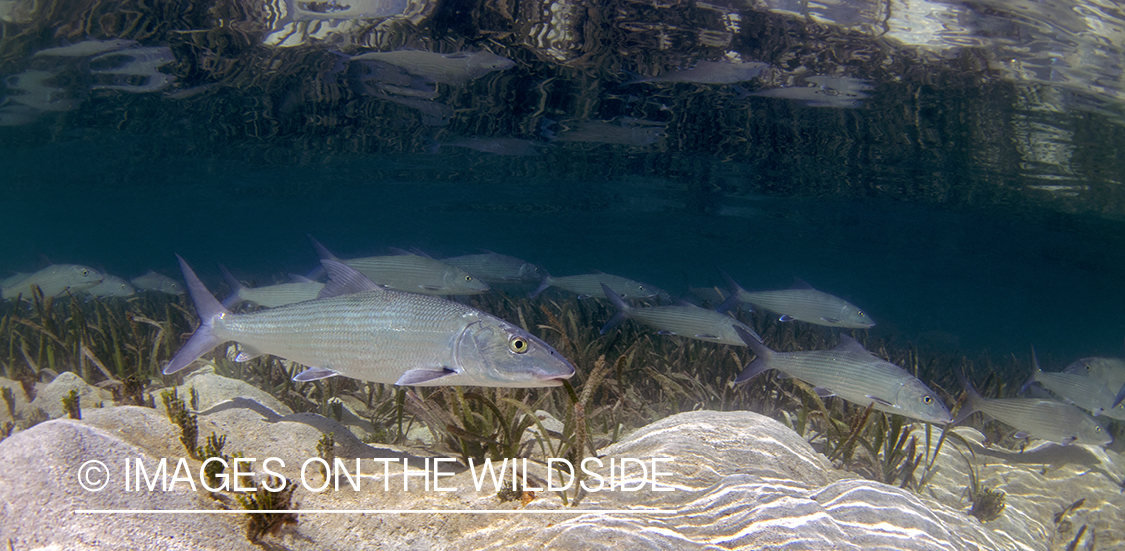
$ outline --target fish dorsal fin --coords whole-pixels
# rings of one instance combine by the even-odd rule
[[[699,306],[688,301],[683,298],[677,298],[673,303],[674,306],[691,307],[699,308]]]
[[[421,256],[430,259],[434,258],[429,254],[416,247],[412,247],[409,249],[409,253],[417,256]]]
[[[355,269],[337,260],[331,259],[322,259],[321,262],[328,274],[328,281],[317,297],[318,299],[327,298],[343,295],[373,291],[385,290],[384,288],[376,284]]]
[[[407,256],[405,255],[414,256],[424,256],[424,255],[416,253],[411,250],[406,250],[401,248],[395,247],[388,247],[388,249],[392,255],[399,256]]]
[[[864,348],[862,344],[848,334],[840,334],[840,343],[833,349],[836,351],[841,351],[858,352],[871,355],[871,352]]]
[[[795,276],[793,282],[790,288],[793,289],[797,289],[814,290],[814,288],[807,282],[801,278]]]
[[[332,253],[318,241],[310,235],[307,234],[307,236],[317,252],[319,258],[324,259],[329,259],[339,261],[339,258]]]
[[[294,274],[290,273],[289,276],[291,283],[315,283],[315,281],[307,277],[298,274]]]

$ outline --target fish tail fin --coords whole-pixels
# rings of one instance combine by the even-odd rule
[[[767,347],[752,334],[738,325],[734,325],[733,327],[740,337],[751,349],[757,357],[749,364],[744,369],[735,379],[734,383],[741,383],[749,380],[757,376],[770,368],[767,364],[775,352]]]
[[[1125,402],[1125,385],[1124,383],[1116,396],[1112,406],[1110,409],[1116,408],[1123,402]]]
[[[217,264],[225,281],[231,289],[231,294],[225,299],[221,303],[224,308],[230,308],[236,305],[242,301],[240,296],[241,292],[244,287],[238,279],[233,276],[222,264]]]
[[[724,270],[719,270],[728,288],[729,295],[726,299],[715,311],[723,313],[736,308],[741,304],[740,294],[745,292]]]
[[[189,292],[201,321],[200,325],[192,336],[165,367],[162,373],[166,375],[175,373],[185,368],[202,355],[210,351],[224,341],[214,334],[213,325],[215,319],[231,312],[220,303],[206,288],[189,266],[180,256],[176,255],[183,273]]]
[[[1025,393],[1032,384],[1038,381],[1038,378],[1042,371],[1035,352],[1034,346],[1032,346],[1032,367],[1031,374],[1019,391],[1020,394]]]
[[[601,330],[600,334],[605,334],[609,331],[622,323],[628,316],[628,312],[631,308],[628,304],[606,284],[602,283],[601,286],[605,294],[610,301],[619,311],[612,317]]]
[[[959,369],[955,369],[954,372],[967,394],[967,399],[950,425],[956,425],[962,422],[973,413],[977,412],[980,401],[984,399],[976,390],[963,372]]]
[[[540,283],[534,291],[530,294],[530,298],[534,298],[542,292],[548,288],[553,285],[552,279],[549,273],[543,270],[544,277]]]

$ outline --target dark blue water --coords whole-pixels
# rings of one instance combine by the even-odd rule
[[[492,250],[528,259],[558,276],[600,270],[652,283],[676,295],[691,286],[721,285],[720,268],[750,290],[786,287],[797,277],[863,307],[879,324],[871,333],[945,352],[1026,358],[1034,344],[1046,369],[1057,369],[1081,356],[1122,354],[1125,335],[1125,226],[1100,217],[986,207],[930,205],[886,199],[813,198],[759,193],[740,185],[717,191],[641,171],[600,179],[553,178],[551,173],[514,176],[503,161],[480,163],[477,155],[460,153],[356,156],[342,161],[281,166],[202,156],[146,153],[146,139],[106,131],[105,145],[87,137],[0,150],[8,191],[0,208],[0,256],[4,270],[33,270],[46,261],[88,264],[128,278],[152,269],[178,276],[173,253],[184,255],[209,284],[222,293],[215,261],[263,284],[315,267],[315,256],[304,235],[311,233],[342,257],[385,254],[386,247],[416,247],[438,257]],[[579,164],[581,153],[567,159]]]

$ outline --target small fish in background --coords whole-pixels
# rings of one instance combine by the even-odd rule
[[[170,86],[175,79],[173,75],[161,72],[158,68],[176,61],[173,53],[167,46],[134,48],[104,53],[91,58],[89,66],[95,82],[90,88],[124,91],[134,93],[145,93],[159,91]]]
[[[1125,360],[1115,358],[1091,357],[1078,360],[1062,371],[1066,373],[1086,375],[1103,384],[1111,391],[1117,391],[1112,407],[1116,408],[1125,402]]]
[[[657,329],[659,334],[665,336],[678,336],[710,342],[739,346],[747,346],[733,327],[738,327],[759,341],[760,337],[753,329],[728,315],[691,305],[681,305],[642,307],[633,307],[629,305],[607,285],[602,284],[603,292],[618,311],[599,332],[604,335],[627,319],[631,319]]]
[[[174,295],[179,295],[184,293],[184,288],[180,283],[173,279],[150,270],[148,272],[129,281],[138,291],[154,291]]]
[[[78,107],[81,101],[75,98],[65,89],[52,85],[58,73],[44,70],[30,70],[17,74],[8,76],[4,81],[7,89],[17,92],[4,96],[6,102],[17,104],[42,112],[60,112],[73,110]]]
[[[1112,442],[1112,436],[1092,418],[1076,406],[1056,401],[1034,398],[1002,398],[988,399],[981,396],[960,370],[954,370],[968,396],[952,423],[959,424],[973,413],[981,412],[1016,429],[1022,434],[1062,444],[1078,443],[1099,446],[1105,446]]]
[[[310,237],[320,257],[339,261],[356,270],[375,283],[389,289],[431,295],[469,295],[487,292],[490,288],[486,283],[475,278],[462,269],[432,258],[403,251],[395,255],[339,259],[318,242]]]
[[[867,314],[854,305],[836,296],[812,288],[809,284],[798,278],[790,289],[754,292],[746,291],[724,272],[723,276],[727,283],[731,293],[717,311],[724,312],[734,308],[741,303],[747,303],[781,315],[779,321],[785,322],[796,320],[823,326],[862,329],[873,327],[875,323]]]
[[[68,293],[75,294],[95,286],[104,279],[104,275],[93,269],[85,266],[69,264],[55,264],[33,273],[0,290],[0,295],[4,299],[13,299],[19,296],[26,300],[30,300],[32,296],[32,286],[38,286],[45,297],[56,297]]]
[[[378,61],[399,67],[408,73],[422,78],[429,82],[458,86],[495,71],[503,71],[516,66],[513,61],[487,51],[471,52],[441,53],[407,49],[387,52],[371,52],[350,57],[351,61]]]
[[[1083,374],[1060,372],[1043,372],[1033,349],[1032,354],[1032,374],[1021,389],[1021,393],[1025,391],[1034,383],[1038,383],[1048,390],[1069,402],[1098,416],[1106,416],[1114,419],[1125,420],[1125,403],[1114,406],[1115,394],[1102,382]]]
[[[30,124],[36,121],[43,112],[28,106],[14,103],[4,104],[7,100],[0,96],[0,127],[7,126],[22,126]]]
[[[339,375],[366,381],[400,385],[431,386],[465,385],[495,387],[556,387],[575,373],[574,367],[548,344],[513,324],[467,306],[438,297],[390,290],[374,283],[354,269],[334,259],[322,256],[322,264],[330,278],[318,299],[247,314],[232,314],[213,297],[182,258],[178,258],[202,324],[162,371],[166,374],[176,373],[223,342],[234,341],[241,345],[236,361],[247,361],[262,354],[270,354],[309,366],[293,380],[307,382]]]
[[[538,283],[542,281],[546,273],[539,267],[531,263],[518,258],[489,251],[481,254],[457,256],[441,259],[441,261],[464,270],[471,275],[487,283]]]
[[[68,45],[36,51],[32,57],[66,57],[71,58],[88,57],[107,52],[125,49],[137,44],[136,40],[131,40],[115,38],[103,40],[92,39]]]
[[[857,108],[863,106],[863,101],[871,97],[867,92],[874,89],[870,81],[845,77],[812,76],[803,78],[814,86],[803,86],[783,87],[767,89],[746,94],[752,96],[787,99],[799,102],[806,106],[817,107],[844,108]]]
[[[102,282],[86,290],[92,296],[100,298],[105,297],[123,297],[135,295],[136,289],[127,281],[122,278],[113,275],[105,274],[104,278]]]
[[[657,295],[658,289],[652,286],[615,275],[600,273],[558,277],[554,277],[544,272],[545,276],[541,283],[530,295],[533,298],[550,287],[557,287],[578,294],[580,299],[591,298],[608,298],[604,293],[602,285],[606,285],[621,297],[627,299],[644,299],[651,298]]]
[[[613,121],[586,120],[561,123],[562,130],[556,132],[544,132],[545,136],[554,141],[611,144],[641,147],[654,144],[666,137],[666,124],[629,117],[624,117]]]
[[[751,80],[758,77],[769,64],[758,62],[710,61],[700,61],[688,69],[675,70],[656,76],[640,78],[626,82],[622,85],[627,85],[639,83],[686,83],[709,84],[729,84]]]
[[[230,287],[232,292],[221,304],[226,308],[232,308],[244,302],[250,302],[258,306],[270,308],[316,299],[324,287],[324,284],[295,274],[290,275],[293,282],[252,288],[245,286],[227,270],[221,263],[219,267],[224,279]]]
[[[541,154],[539,148],[550,147],[550,144],[517,138],[497,138],[466,136],[446,138],[436,142],[437,148],[451,147],[471,149],[479,152],[502,156],[536,156]]]
[[[771,350],[743,328],[735,326],[735,330],[757,356],[734,380],[735,384],[745,382],[770,369],[781,371],[785,376],[792,377],[813,385],[821,396],[835,396],[864,407],[871,405],[874,409],[936,424],[948,424],[953,418],[938,395],[923,383],[898,366],[874,355],[853,338],[845,334],[840,335],[840,344],[830,350],[817,350],[782,353]]]
[[[439,102],[410,97],[401,97],[380,92],[371,94],[371,96],[407,107],[418,112],[423,125],[433,127],[439,127],[448,125],[454,114],[453,109],[447,105]]]
[[[312,2],[305,0],[268,0],[263,4],[267,15],[272,21],[272,28],[277,29],[302,21],[329,20],[378,19],[403,14],[408,6],[407,0],[350,0],[343,2],[332,0],[321,2]]]

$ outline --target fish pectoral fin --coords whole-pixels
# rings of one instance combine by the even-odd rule
[[[836,395],[836,393],[827,388],[819,387],[814,387],[814,391],[822,398],[832,397]]]
[[[413,369],[405,372],[394,384],[399,386],[408,385],[423,385],[444,377],[457,374],[456,371],[447,368],[443,368],[439,370],[427,369]]]
[[[293,380],[299,382],[307,382],[327,378],[338,375],[339,373],[333,370],[319,367],[308,367],[307,369],[294,377]]]
[[[1031,435],[1023,431],[1017,431],[1013,436],[1017,439],[1022,439],[1029,438],[1030,436]]]
[[[253,347],[243,344],[239,344],[238,354],[235,356],[234,361],[239,362],[245,362],[250,361],[264,354],[263,352]]]
[[[866,395],[866,399],[867,398],[875,402],[888,407],[893,407],[892,403],[884,399],[874,396],[870,395]]]
[[[821,319],[826,322],[831,323],[839,323],[841,319],[835,318],[822,317]]]
[[[710,334],[696,334],[695,337],[699,339],[718,340],[719,338],[718,336]]]
[[[795,321],[795,318],[792,317],[786,314],[779,317],[779,321],[782,322],[786,322]]]
[[[580,300],[582,300],[587,299],[592,297],[592,295],[584,294],[579,294],[577,298]]]
[[[442,290],[442,287],[431,285],[419,285],[418,287],[424,290],[431,291],[438,291]]]

